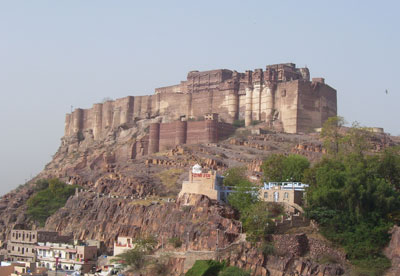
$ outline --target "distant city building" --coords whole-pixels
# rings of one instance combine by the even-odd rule
[[[67,242],[72,240],[72,236],[59,236],[58,232],[50,231],[24,230],[15,229],[11,231],[11,237],[7,244],[7,254],[6,258],[10,261],[15,261],[36,262],[36,256],[35,247],[38,242],[44,242],[48,241],[59,242]]]
[[[47,276],[47,270],[45,269],[37,268],[35,263],[26,262],[10,263],[2,262],[0,268],[0,276],[31,276]]]
[[[133,249],[134,247],[133,243],[133,239],[130,237],[118,237],[117,240],[118,241],[114,243],[114,251],[113,256],[116,256],[125,252],[128,250]]]
[[[97,258],[97,247],[95,246],[77,245],[60,243],[44,242],[45,243],[39,242],[35,248],[37,252],[37,261],[38,267],[43,267],[52,270],[75,271],[87,273],[95,266]]]
[[[305,189],[309,187],[309,186],[310,185],[299,182],[267,182],[269,183],[264,183],[264,185],[263,189],[265,190],[269,190],[279,186],[283,190],[288,190],[305,191]]]
[[[298,212],[296,211],[304,212],[301,206],[303,203],[304,190],[309,185],[298,182],[270,182],[268,183],[264,183],[264,187],[260,191],[260,196],[261,200],[268,202],[272,202],[281,203],[285,204],[286,209],[291,212]]]

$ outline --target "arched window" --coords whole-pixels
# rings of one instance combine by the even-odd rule
[[[284,199],[288,199],[289,195],[288,192],[285,192],[284,195]]]
[[[267,199],[268,199],[268,192],[264,192],[264,198]]]

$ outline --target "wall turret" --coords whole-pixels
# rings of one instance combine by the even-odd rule
[[[187,121],[176,121],[175,124],[175,145],[187,144],[186,143],[187,125]]]
[[[94,104],[93,109],[94,113],[93,128],[93,135],[95,140],[98,140],[100,137],[102,132],[102,128],[103,110],[103,104],[99,103],[98,104]]]
[[[160,133],[160,124],[158,123],[154,123],[150,125],[149,130],[149,147],[148,151],[150,155],[159,151]]]

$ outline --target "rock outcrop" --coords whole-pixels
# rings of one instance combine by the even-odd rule
[[[400,227],[398,226],[394,226],[391,231],[391,240],[387,248],[386,248],[384,252],[386,256],[390,259],[392,263],[392,267],[391,268],[386,274],[388,276],[393,276],[400,275]]]
[[[118,236],[128,236],[134,238],[150,235],[157,236],[161,246],[161,239],[167,244],[168,239],[175,237],[179,238],[183,243],[181,250],[215,250],[217,242],[217,234],[220,246],[226,246],[233,242],[238,237],[240,229],[240,223],[234,219],[235,215],[234,211],[228,207],[220,205],[204,196],[191,195],[191,205],[184,205],[183,201],[171,202],[163,202],[104,197],[97,197],[94,193],[82,192],[68,200],[65,206],[58,211],[47,220],[45,228],[65,233],[73,232],[76,239],[95,239],[104,241],[110,251]]]

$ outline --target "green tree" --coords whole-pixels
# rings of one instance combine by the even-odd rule
[[[392,151],[388,151],[375,155],[366,155],[361,147],[355,146],[354,142],[349,142],[351,145],[343,145],[356,149],[336,156],[326,157],[307,172],[310,186],[307,191],[307,215],[311,218],[316,220],[320,224],[322,233],[330,240],[344,247],[348,257],[354,264],[367,266],[366,271],[370,270],[369,275],[381,275],[388,262],[381,253],[382,249],[387,243],[389,239],[388,231],[393,224],[393,218],[398,216],[394,211],[400,209],[400,194],[390,181],[388,175],[395,175],[399,172],[396,166],[389,167],[390,174],[382,167],[382,160],[397,160],[398,156]],[[384,265],[373,267],[372,264],[376,264],[378,259]],[[344,144],[349,141],[345,139]]]
[[[310,167],[310,163],[306,157],[300,155],[292,154],[288,156],[280,154],[272,154],[265,159],[262,165],[262,169],[264,176],[264,180],[267,182],[273,182],[296,181],[302,181],[304,176],[304,172]]]
[[[151,260],[145,256],[151,254],[154,250],[158,242],[153,236],[148,236],[148,237],[136,239],[133,243],[133,249],[128,250],[116,256],[111,262],[117,263],[126,268],[130,271],[141,271],[149,265],[154,263],[150,261]]]
[[[258,186],[247,180],[246,181],[242,181],[238,183],[234,186],[235,192],[229,194],[228,198],[228,202],[234,209],[238,210],[240,214],[243,214],[245,210],[249,208],[254,204],[255,204],[260,201],[259,200],[258,192],[259,188]]]
[[[116,256],[115,257],[112,261],[113,262],[119,263],[122,267],[127,268],[131,271],[140,271],[146,267],[147,263],[146,257],[144,253],[144,252],[137,248],[135,248],[126,251]]]
[[[284,177],[282,173],[284,169],[284,165],[285,155],[279,154],[273,154],[269,156],[263,161],[263,162],[261,167],[264,175],[264,180],[267,182],[278,182],[282,181]]]
[[[271,220],[271,216],[269,212],[269,205],[265,202],[260,201],[252,205],[244,211],[241,217],[242,224],[244,229],[246,233],[246,239],[251,242],[266,241],[269,235],[273,233],[275,229],[273,221]]]
[[[241,183],[248,183],[249,181],[246,174],[247,170],[247,168],[245,167],[235,167],[228,169],[224,174],[224,180],[223,182],[224,186],[235,186]]]
[[[337,156],[339,153],[341,149],[340,147],[343,136],[341,129],[345,123],[345,121],[343,117],[335,116],[337,117],[331,117],[327,119],[323,125],[321,132],[321,136],[323,139],[324,143],[324,147],[327,151],[328,153],[334,155],[332,156]]]
[[[358,122],[354,122],[351,128],[349,128],[345,135],[344,134],[340,143],[342,151],[340,152],[347,156],[348,154],[353,153],[357,155],[363,155],[370,147],[369,141],[373,135],[368,129],[361,127]]]
[[[287,156],[283,161],[283,171],[282,173],[283,181],[296,181],[298,182],[303,181],[304,172],[310,167],[310,163],[306,157],[299,155],[292,154],[292,155]]]
[[[397,147],[393,147],[385,149],[384,153],[382,154],[380,159],[376,161],[378,165],[379,164],[378,170],[380,175],[384,177],[386,181],[390,183],[393,187],[399,191],[400,189],[400,148],[398,145]]]

